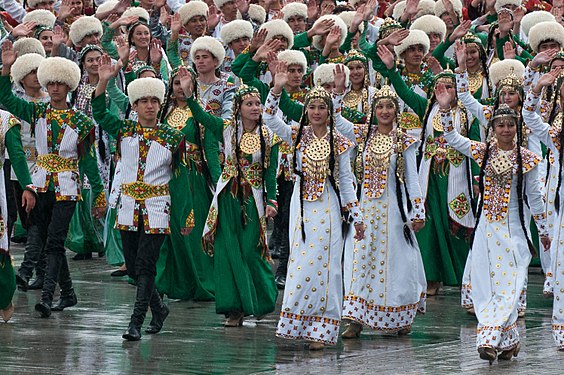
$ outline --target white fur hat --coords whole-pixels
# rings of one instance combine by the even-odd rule
[[[345,23],[347,27],[347,31],[349,29],[356,14],[356,11],[344,11],[339,14],[339,16]],[[364,30],[364,23],[360,23],[358,30],[359,30],[361,34]]]
[[[442,14],[446,13],[446,9],[444,5],[443,0],[438,0],[435,4],[435,15],[439,18]],[[460,17],[462,17],[462,10],[463,6],[461,1],[459,0],[451,0],[455,13]]]
[[[286,21],[287,22],[290,17],[299,16],[305,18],[303,19],[307,19],[307,5],[303,3],[295,2],[287,4],[281,10],[284,16],[284,21]]]
[[[202,50],[210,52],[218,61],[218,67],[222,65],[225,57],[225,50],[222,44],[215,38],[208,36],[201,36],[194,41],[190,50],[190,56],[192,61],[195,61],[195,55],[197,51]]]
[[[303,52],[296,50],[285,50],[278,53],[278,60],[284,62],[288,63],[288,66],[293,65],[300,65],[303,69],[305,74],[308,67],[307,60]]]
[[[250,18],[252,20],[259,25],[261,25],[265,23],[267,14],[266,15],[266,10],[261,6],[257,4],[250,4],[248,13]]]
[[[56,82],[65,84],[70,87],[70,91],[74,91],[78,86],[80,81],[81,75],[80,69],[76,63],[68,59],[60,57],[50,57],[43,60],[40,64],[38,70],[38,80],[45,89],[49,83]]]
[[[112,10],[118,3],[118,1],[116,0],[107,0],[96,9],[96,15]]]
[[[519,61],[515,59],[504,59],[504,60],[496,62],[490,66],[490,77],[493,85],[496,86],[500,81],[508,76],[512,72],[518,77],[523,77],[525,72],[525,66]]]
[[[244,37],[251,39],[253,36],[253,28],[252,24],[248,21],[242,20],[233,20],[228,23],[222,27],[220,36],[222,40],[226,46],[234,40]]]
[[[209,11],[209,7],[205,2],[192,0],[181,7],[178,11],[182,24],[185,25],[192,18],[196,16],[203,16],[208,18]]]
[[[121,17],[137,17],[140,19],[144,20],[145,22],[149,22],[150,16],[148,12],[148,11],[141,7],[130,7],[123,13]]]
[[[54,27],[56,20],[55,15],[51,12],[47,10],[42,9],[38,9],[30,12],[26,14],[23,18],[22,23],[31,22],[35,22],[37,26],[45,26],[50,28]]]
[[[435,14],[435,0],[420,0],[417,7],[417,11],[416,18],[426,15]],[[406,0],[400,2],[395,6],[393,11],[392,16],[395,20],[399,20],[405,11],[406,7]]]
[[[19,38],[13,45],[14,51],[17,53],[18,57],[28,54],[32,53],[41,55],[41,56],[45,57],[46,55],[44,48],[40,41],[34,38]]]
[[[404,12],[406,7],[406,1],[404,0],[395,5],[395,6],[392,13],[392,18],[396,20],[399,20],[401,16]]]
[[[545,11],[535,11],[525,15],[522,19],[521,24],[521,31],[528,37],[530,29],[535,25],[542,22],[555,21],[555,17],[549,12]]]
[[[352,7],[356,7],[356,5],[361,1],[359,0],[349,0],[348,2]]]
[[[72,23],[70,27],[69,36],[71,40],[75,46],[80,44],[84,37],[97,33],[101,37],[103,33],[102,25],[100,21],[96,17],[92,16],[82,16]]]
[[[18,57],[14,63],[11,68],[11,75],[15,84],[19,87],[21,87],[20,82],[22,80],[30,73],[35,70],[39,68],[41,62],[45,59],[44,56],[34,53],[30,53],[23,56]]]
[[[235,1],[233,0],[213,0],[214,3],[216,7],[220,10],[223,5],[231,1]]]
[[[319,18],[314,24],[314,25],[327,19],[334,20],[336,26],[338,26],[341,30],[341,35],[340,46],[344,43],[348,32],[348,28],[342,18],[337,15],[326,15]],[[315,48],[322,51],[324,47],[321,43],[322,38],[319,34],[313,37],[312,44]]]
[[[430,47],[430,43],[429,39],[427,35],[424,31],[418,30],[410,30],[408,37],[403,40],[400,45],[394,47],[395,52],[396,56],[400,57],[402,53],[406,50],[411,46],[418,45],[422,45],[424,49],[424,54],[428,53]]]
[[[132,105],[140,99],[145,98],[151,97],[155,97],[159,100],[161,104],[164,102],[165,94],[165,86],[162,80],[155,78],[149,77],[144,78],[139,78],[132,81],[127,87],[128,96],[130,104]]]
[[[420,30],[424,32],[428,35],[432,33],[441,34],[441,40],[445,41],[444,40],[447,32],[446,25],[439,17],[432,15],[424,15],[413,22],[410,28],[412,30]]]
[[[333,82],[334,80],[334,71],[337,64],[331,63],[326,63],[320,65],[315,69],[313,78],[315,86]],[[349,77],[350,71],[348,67],[344,66],[345,73],[346,77],[346,81],[345,85],[348,86],[349,84]]]
[[[521,6],[522,2],[521,0],[496,0],[495,4],[495,8],[496,12],[499,12],[504,6],[509,5]]]
[[[534,52],[538,52],[538,49],[541,43],[551,40],[555,41],[559,44],[561,48],[564,47],[564,27],[558,23],[553,21],[547,21],[536,24],[530,28],[528,37],[530,45]]]
[[[49,2],[49,0],[28,0],[27,3],[28,7],[34,9],[40,4],[42,3]]]
[[[267,29],[268,31],[265,41],[266,42],[272,39],[276,36],[283,36],[288,42],[288,49],[292,48],[294,41],[294,35],[292,30],[289,26],[285,21],[281,19],[276,20],[268,21],[261,26],[258,30]]]

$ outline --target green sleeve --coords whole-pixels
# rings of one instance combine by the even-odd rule
[[[448,35],[444,42],[441,42],[435,49],[432,54],[432,56],[436,58],[445,70],[450,63],[450,69],[454,69],[455,65],[454,61],[451,59],[445,56],[445,54],[448,49],[452,44],[454,44],[449,41],[449,37]]]
[[[388,69],[390,81],[396,91],[398,95],[409,107],[413,109],[416,114],[423,120],[427,107],[427,100],[409,89],[395,68]]]
[[[120,131],[124,123],[125,122],[121,120],[116,116],[110,113],[106,106],[106,97],[105,93],[104,93],[92,99],[91,103],[92,105],[92,111],[93,117],[97,124],[111,136],[114,138],[117,138]],[[87,177],[90,179],[90,176]]]
[[[203,145],[203,149],[205,154],[206,160],[212,181],[215,185],[219,179],[222,171],[221,166],[219,159],[219,143],[213,132],[206,131],[204,134]]]
[[[175,69],[183,64],[178,53],[178,40],[175,41],[169,40],[166,51],[167,56],[172,68]]]
[[[267,197],[267,201],[271,200],[276,201],[277,189],[277,184],[276,177],[278,166],[278,155],[279,145],[277,144],[271,148],[270,162],[268,167],[265,172],[265,185]]]
[[[292,100],[284,89],[281,94],[280,100],[279,107],[286,116],[291,120],[298,122],[300,122],[303,110],[303,104]]]
[[[375,43],[373,44],[369,42],[366,38],[366,36],[368,28],[368,24],[365,20],[364,25],[364,29],[359,39],[359,40],[358,44],[361,51],[369,58],[373,59],[378,56],[377,55],[377,44]]]
[[[206,112],[200,105],[197,101],[192,98],[188,98],[186,101],[190,109],[195,120],[201,124],[206,128],[207,132],[212,132],[218,141],[223,142],[223,135],[224,123],[222,119],[214,116]]]
[[[497,21],[498,20],[497,13],[493,13],[486,16],[486,20],[485,24],[490,24]]]
[[[503,48],[504,44],[509,41],[509,35],[503,38],[497,38],[496,41],[496,50],[499,60],[503,60],[504,59],[504,55]]]
[[[528,64],[528,60],[532,60],[533,58],[532,54],[528,51],[528,45],[521,40],[517,35],[513,35],[513,39],[523,50],[519,56],[516,56],[520,58],[519,60],[526,66]]]
[[[103,186],[98,167],[97,158],[95,154],[94,147],[92,144],[89,144],[85,153],[81,158],[78,163],[80,172],[82,174],[86,174],[92,190],[92,196],[97,197],[104,191]],[[83,142],[87,142],[86,140]]]
[[[108,83],[106,91],[107,95],[110,99],[118,108],[121,112],[125,114],[129,105],[129,101],[128,96],[124,93],[116,86],[116,81],[113,77]]]
[[[320,55],[318,64],[320,65],[326,63],[326,62],[328,58],[329,57],[323,56],[321,53]]]
[[[107,54],[112,58],[116,60],[120,58],[117,50],[113,41],[114,34],[115,34],[114,30],[110,28],[108,24],[105,21],[103,24],[103,34],[100,40],[101,45]]]
[[[0,76],[0,103],[4,108],[7,111],[16,117],[31,124],[34,126],[36,120],[35,115],[35,104],[20,98],[16,97],[12,91],[10,76]]]
[[[137,78],[136,75],[136,73],[132,70],[133,71],[125,72],[124,71],[125,82],[126,80],[126,85],[127,85]]]
[[[256,73],[260,63],[256,62],[250,58],[241,71],[239,76],[244,83],[249,86],[255,87],[259,91],[261,99],[261,103],[264,104],[267,98],[269,90],[269,86],[257,78],[256,77]]]
[[[353,33],[347,32],[347,36],[346,36],[345,40],[339,50],[342,54],[346,54],[350,51],[353,39],[356,34],[357,33]]]
[[[25,189],[25,187],[32,184],[31,178],[27,164],[21,140],[21,125],[17,126],[13,126],[7,131],[5,139],[6,146],[12,167],[17,177],[21,187]]]
[[[478,119],[474,119],[474,120],[471,125],[468,133],[468,137],[469,139],[474,141],[481,142],[480,129],[480,124]],[[472,158],[471,163],[471,168],[472,176],[479,176],[480,171],[480,167]],[[473,184],[477,184],[477,183],[473,178],[472,181]]]
[[[295,35],[294,39],[294,43],[292,49],[298,49],[307,47],[311,46],[311,41],[307,36],[307,32],[304,32],[299,34]]]
[[[231,70],[235,75],[239,77],[240,72],[244,66],[251,57],[250,53],[247,51],[238,55],[233,61],[231,65]]]

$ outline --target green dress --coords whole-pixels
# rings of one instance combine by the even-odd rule
[[[271,267],[267,261],[267,256],[264,215],[259,215],[254,196],[248,184],[259,188],[264,183],[269,204],[276,200],[276,178],[278,146],[273,144],[270,151],[270,162],[264,173],[264,181],[245,177],[238,185],[234,173],[235,169],[232,153],[227,151],[232,149],[231,137],[223,137],[233,131],[229,122],[224,130],[224,121],[205,112],[195,100],[187,99],[195,119],[206,126],[207,131],[214,132],[226,148],[226,164],[217,188],[204,231],[204,249],[214,257],[216,313],[221,314],[228,314],[232,312],[242,312],[246,315],[262,316],[274,311],[278,292]],[[253,164],[252,156],[241,153],[241,157]],[[239,201],[238,191],[242,197]]]
[[[11,257],[8,251],[0,250],[0,310],[6,309],[11,302],[16,289],[16,280]]]
[[[188,300],[214,300],[214,260],[203,252],[201,240],[205,222],[213,195],[203,173],[202,152],[202,144],[196,133],[196,124],[189,110],[179,110],[189,115],[188,119],[184,122],[185,126],[170,123],[171,114],[165,123],[185,133],[187,166],[171,179],[169,185],[171,197],[171,235],[167,237],[162,246],[157,266],[156,286],[160,293],[166,294],[170,298]],[[212,132],[206,131],[200,127],[204,145],[203,149],[210,174],[211,181],[217,181],[221,172],[219,161],[219,148],[217,139]],[[182,208],[186,199],[186,187],[187,183],[194,195],[193,208],[193,215],[188,218],[195,224],[189,236],[183,236],[179,230],[187,225],[180,222],[182,215]]]

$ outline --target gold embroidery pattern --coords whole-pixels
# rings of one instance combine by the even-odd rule
[[[37,165],[42,168],[51,173],[58,173],[68,171],[78,172],[78,164],[77,160],[64,158],[57,154],[49,153],[50,154],[37,155]]]
[[[133,198],[137,201],[143,201],[147,199],[156,197],[165,196],[169,195],[169,189],[168,184],[158,185],[150,185],[145,183],[141,181],[137,181],[121,185],[122,193],[125,195]]]

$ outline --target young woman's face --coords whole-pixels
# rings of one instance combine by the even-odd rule
[[[355,62],[352,62],[347,65],[350,71],[349,78],[352,84],[362,84],[365,78],[365,70],[364,65],[362,62],[358,61],[353,61]]]
[[[509,87],[504,87],[500,90],[499,99],[499,104],[504,103],[508,105],[511,109],[518,109],[518,107],[520,103],[519,93],[513,88]]]
[[[375,115],[379,125],[392,125],[396,118],[396,108],[394,102],[391,100],[380,100],[375,107]]]
[[[516,121],[511,118],[503,117],[494,121],[494,129],[495,135],[498,141],[506,144],[511,143],[515,139],[516,131]]]
[[[173,84],[172,91],[173,89],[173,94],[177,100],[181,100],[185,98],[185,96],[182,88],[181,85],[180,77],[177,75],[176,75],[173,80]]]
[[[149,28],[145,25],[139,25],[135,27],[135,28],[132,34],[132,44],[137,48],[148,48],[151,40],[151,34]]]
[[[480,57],[479,48],[474,44],[468,44],[466,50],[467,51],[466,64],[467,68],[472,69],[477,67],[480,63]]]
[[[45,30],[39,34],[39,40],[43,46],[45,51],[47,55],[50,55],[52,50],[53,42],[52,44],[53,31],[49,30]]]
[[[430,45],[429,52],[433,52],[437,45],[441,43],[441,34],[437,33],[431,33],[427,35],[429,36]]]
[[[241,118],[244,120],[253,121],[258,121],[260,118],[262,112],[262,108],[261,103],[259,98],[255,96],[251,96],[243,100],[241,104],[240,111]]]
[[[98,75],[99,62],[102,55],[99,51],[89,51],[85,56],[83,62],[83,67],[86,72],[91,75]]]
[[[307,109],[308,121],[311,126],[326,126],[328,121],[329,115],[329,108],[325,102],[321,100],[314,100],[308,103]]]

